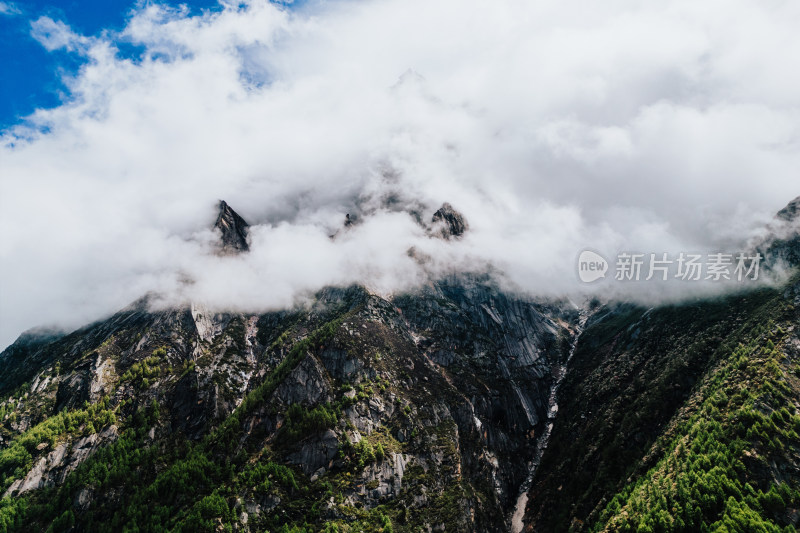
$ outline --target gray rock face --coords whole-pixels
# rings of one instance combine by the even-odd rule
[[[81,406],[90,399],[90,381],[88,375],[88,371],[91,363],[87,362],[76,370],[73,374],[60,382],[56,398],[56,410],[60,410],[70,408],[75,408]]]
[[[466,470],[488,472],[500,501],[510,501],[525,476],[525,469],[517,467],[516,459],[530,455],[534,440],[547,423],[547,399],[553,379],[550,371],[567,356],[565,341],[571,336],[567,325],[576,321],[578,310],[562,303],[543,304],[510,297],[480,278],[463,276],[428,288],[429,294],[401,297],[395,300],[413,332],[416,344],[436,365],[440,365],[450,381],[464,397],[465,403],[447,413],[455,422],[465,444],[463,465]]]
[[[198,341],[198,349],[201,343],[211,343],[216,336],[222,333],[222,328],[225,324],[208,309],[201,304],[195,303],[191,303],[190,310],[197,331]],[[199,355],[199,350],[194,351]]]
[[[75,508],[84,511],[88,510],[91,504],[94,499],[94,491],[88,488],[83,488],[78,494],[75,498],[73,504]]]
[[[432,221],[434,229],[434,234],[438,235],[446,239],[461,237],[468,229],[468,225],[463,215],[457,211],[448,203],[445,203],[433,214]]]
[[[215,228],[220,230],[221,234],[221,239],[223,252],[228,253],[239,253],[249,251],[249,246],[247,242],[247,233],[248,223],[224,201],[220,201],[219,208],[219,214],[214,225]]]
[[[402,481],[407,464],[411,461],[411,456],[400,454],[391,454],[383,460],[367,467],[364,471],[355,490],[350,493],[351,500],[366,500],[368,507],[373,507],[382,501],[399,496],[403,486]]]
[[[115,375],[113,361],[98,354],[97,358],[92,367],[91,378],[89,389],[90,402],[97,402],[112,391],[113,381]]]
[[[322,353],[320,358],[326,369],[334,378],[349,382],[363,369],[363,363],[356,358],[349,356],[346,351],[335,347],[328,347]]]
[[[47,455],[39,459],[23,480],[18,480],[11,485],[3,497],[19,496],[29,491],[47,487],[51,487],[63,483],[66,477],[98,449],[115,441],[119,436],[117,427],[112,425],[100,432],[79,439],[71,443],[63,442]]]
[[[325,376],[325,371],[315,357],[307,356],[291,373],[281,384],[274,395],[285,405],[296,403],[307,405],[314,405],[321,402],[327,402],[331,400],[331,389]]]
[[[290,463],[298,465],[306,475],[310,476],[321,469],[329,469],[337,455],[339,447],[339,442],[337,434],[331,430],[327,430],[322,435],[309,439],[303,443],[300,451],[289,455],[287,459]]]

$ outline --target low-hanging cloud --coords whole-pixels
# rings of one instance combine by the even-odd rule
[[[360,282],[386,293],[419,285],[430,271],[494,268],[512,285],[532,295],[552,296],[576,290],[575,259],[582,248],[652,252],[717,249],[740,245],[798,193],[800,155],[800,6],[793,2],[607,2],[404,0],[311,3],[297,9],[251,0],[199,15],[150,3],[132,11],[124,29],[83,37],[64,22],[45,17],[31,21],[31,34],[48,50],[64,50],[84,56],[86,64],[66,81],[71,93],[62,106],[38,112],[0,136],[0,270],[0,345],[7,345],[23,329],[48,322],[72,327],[111,312],[151,290],[172,301],[197,299],[222,308],[267,309],[285,306],[324,285]],[[251,253],[236,257],[215,255],[212,225],[218,199],[224,199],[251,223]],[[465,214],[471,229],[461,240],[432,239],[408,212],[427,220],[446,201]],[[345,212],[358,215],[360,224],[342,232]]]

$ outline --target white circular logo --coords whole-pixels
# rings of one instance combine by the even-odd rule
[[[578,274],[581,281],[588,283],[595,281],[601,278],[605,278],[605,275],[608,269],[608,263],[604,257],[590,250],[584,250],[580,255],[578,259]]]

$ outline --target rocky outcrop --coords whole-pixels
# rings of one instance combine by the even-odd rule
[[[72,472],[98,449],[115,441],[119,436],[117,426],[113,425],[108,427],[99,433],[94,433],[71,442],[63,442],[59,444],[45,456],[40,458],[24,478],[16,481],[5,492],[4,497],[10,497],[19,496],[27,492],[38,489],[62,484],[68,475]]]
[[[308,406],[332,400],[331,388],[325,375],[325,371],[315,357],[307,356],[303,360],[280,385],[274,396],[287,406],[296,403]]]
[[[90,363],[89,361],[77,368],[70,376],[66,377],[59,382],[55,407],[57,411],[81,406],[90,399],[90,384],[88,376],[88,372],[90,367]]]
[[[311,438],[303,442],[299,450],[288,455],[286,460],[291,464],[297,465],[307,476],[319,478],[329,469],[333,466],[333,461],[337,457],[339,449],[339,436],[332,430],[328,430],[320,435]]]
[[[224,201],[220,201],[219,206],[219,213],[213,228],[220,230],[221,235],[222,253],[234,254],[249,251],[249,246],[247,240],[247,233],[248,223]]]
[[[432,231],[434,235],[439,236],[445,239],[456,238],[460,238],[468,229],[468,225],[466,220],[462,214],[454,209],[449,203],[445,203],[433,214],[432,221]]]

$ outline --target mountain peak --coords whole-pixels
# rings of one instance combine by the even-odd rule
[[[777,213],[776,217],[782,220],[788,221],[790,222],[796,220],[800,214],[800,196],[798,196]]]
[[[249,246],[247,242],[247,229],[250,225],[223,200],[219,201],[219,213],[216,221],[214,227],[220,230],[221,234],[221,239],[223,252],[232,253],[239,253],[249,251]]]
[[[461,237],[468,228],[468,225],[463,215],[452,207],[449,203],[445,202],[434,214],[432,218],[432,222],[436,228],[436,232],[444,238],[449,239],[452,237],[457,238]]]

